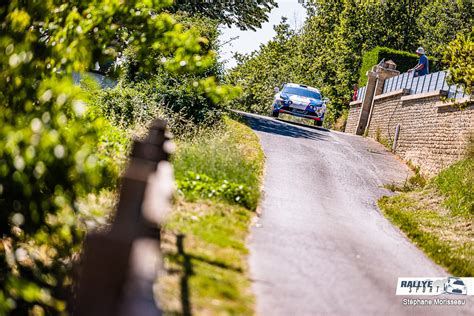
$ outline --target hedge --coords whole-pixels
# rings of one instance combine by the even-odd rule
[[[365,86],[367,82],[366,72],[370,70],[373,66],[379,63],[384,57],[386,61],[389,60],[393,60],[397,65],[397,70],[403,73],[414,67],[418,63],[419,57],[415,54],[404,51],[401,51],[385,47],[376,47],[371,50],[364,53],[363,56],[362,63],[359,74],[360,74],[358,86],[360,87]],[[440,65],[439,61],[433,58],[429,58],[430,65],[430,72],[440,71]]]

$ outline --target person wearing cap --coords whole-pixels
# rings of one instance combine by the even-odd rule
[[[419,47],[416,51],[416,53],[419,57],[419,61],[417,65],[413,68],[409,70],[409,72],[414,71],[414,75],[415,77],[419,76],[423,76],[429,74],[429,63],[428,59],[425,54],[425,49],[424,51],[423,47]]]

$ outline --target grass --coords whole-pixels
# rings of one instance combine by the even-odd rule
[[[446,196],[446,199],[444,205],[451,210],[455,214],[466,216],[474,216],[474,159],[470,158],[461,161],[455,164],[448,169],[443,171],[434,179],[434,183],[441,193]]]
[[[391,140],[384,137],[383,136],[380,128],[377,128],[376,131],[375,136],[375,140],[383,145],[387,150],[392,151],[392,148],[393,144]]]
[[[346,126],[349,113],[349,112],[346,108],[342,113],[336,120],[333,127],[334,130],[344,132]]]
[[[427,178],[420,173],[420,168],[413,165],[411,161],[408,161],[407,164],[414,173],[414,175],[406,179],[402,185],[394,183],[384,185],[385,188],[390,190],[394,192],[408,192],[424,188],[427,183]]]
[[[243,187],[248,195],[248,201],[244,205],[252,209],[256,208],[260,194],[260,180],[262,172],[264,157],[257,136],[246,126],[236,121],[226,118],[223,125],[210,130],[203,131],[191,139],[177,142],[178,149],[173,160],[175,174],[178,184],[190,182],[212,182],[211,190],[216,183],[228,183]],[[190,200],[199,197],[208,197],[189,190],[181,190],[183,195]],[[205,189],[204,194],[210,194]],[[210,181],[201,181],[205,178]]]
[[[246,126],[233,120],[226,119],[223,125],[201,133],[192,139],[178,142],[178,149],[173,160],[177,182],[180,192],[175,202],[175,208],[171,217],[162,232],[162,248],[164,259],[165,273],[159,277],[158,288],[159,301],[165,315],[252,315],[254,311],[254,298],[250,289],[251,283],[249,278],[246,257],[248,253],[245,243],[260,195],[260,189],[264,158],[257,136]],[[197,174],[213,183],[234,183],[247,189],[249,204],[243,205],[232,196],[214,194],[209,195],[207,189],[195,189],[205,187],[209,183],[195,178]],[[199,184],[194,187],[180,188],[180,184],[194,182]]]
[[[432,259],[454,275],[465,277],[474,277],[474,233],[473,229],[474,211],[474,183],[473,170],[474,162],[472,158],[467,158],[448,168],[432,179],[423,187],[391,197],[384,197],[377,202],[383,213],[395,224],[418,246]]]

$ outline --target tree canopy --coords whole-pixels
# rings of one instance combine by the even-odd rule
[[[472,94],[474,91],[474,26],[469,33],[461,33],[451,42],[450,42],[445,51],[444,61],[449,67],[449,79],[454,83],[464,87],[467,94]]]
[[[242,0],[224,1],[194,0],[190,1],[186,0],[175,0],[173,8],[176,11],[185,11],[194,14],[198,13],[228,26],[235,25],[243,29],[249,29],[254,30],[261,27],[262,23],[268,21],[268,14],[278,3],[274,0],[254,0],[250,1]]]

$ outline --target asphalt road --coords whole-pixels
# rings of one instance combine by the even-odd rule
[[[411,171],[379,144],[370,139],[328,130],[306,127],[255,115],[245,115],[248,125],[258,134],[266,156],[266,162],[261,215],[252,230],[248,245],[250,249],[249,263],[257,301],[257,311],[259,315],[271,316],[284,315],[429,315],[444,315],[469,314],[474,308],[474,301],[470,300],[465,307],[429,306],[408,307],[402,305],[402,296],[395,296],[397,277],[445,277],[449,274],[431,261],[381,215],[376,205],[377,198],[391,193],[383,188],[383,184],[404,181]]]

